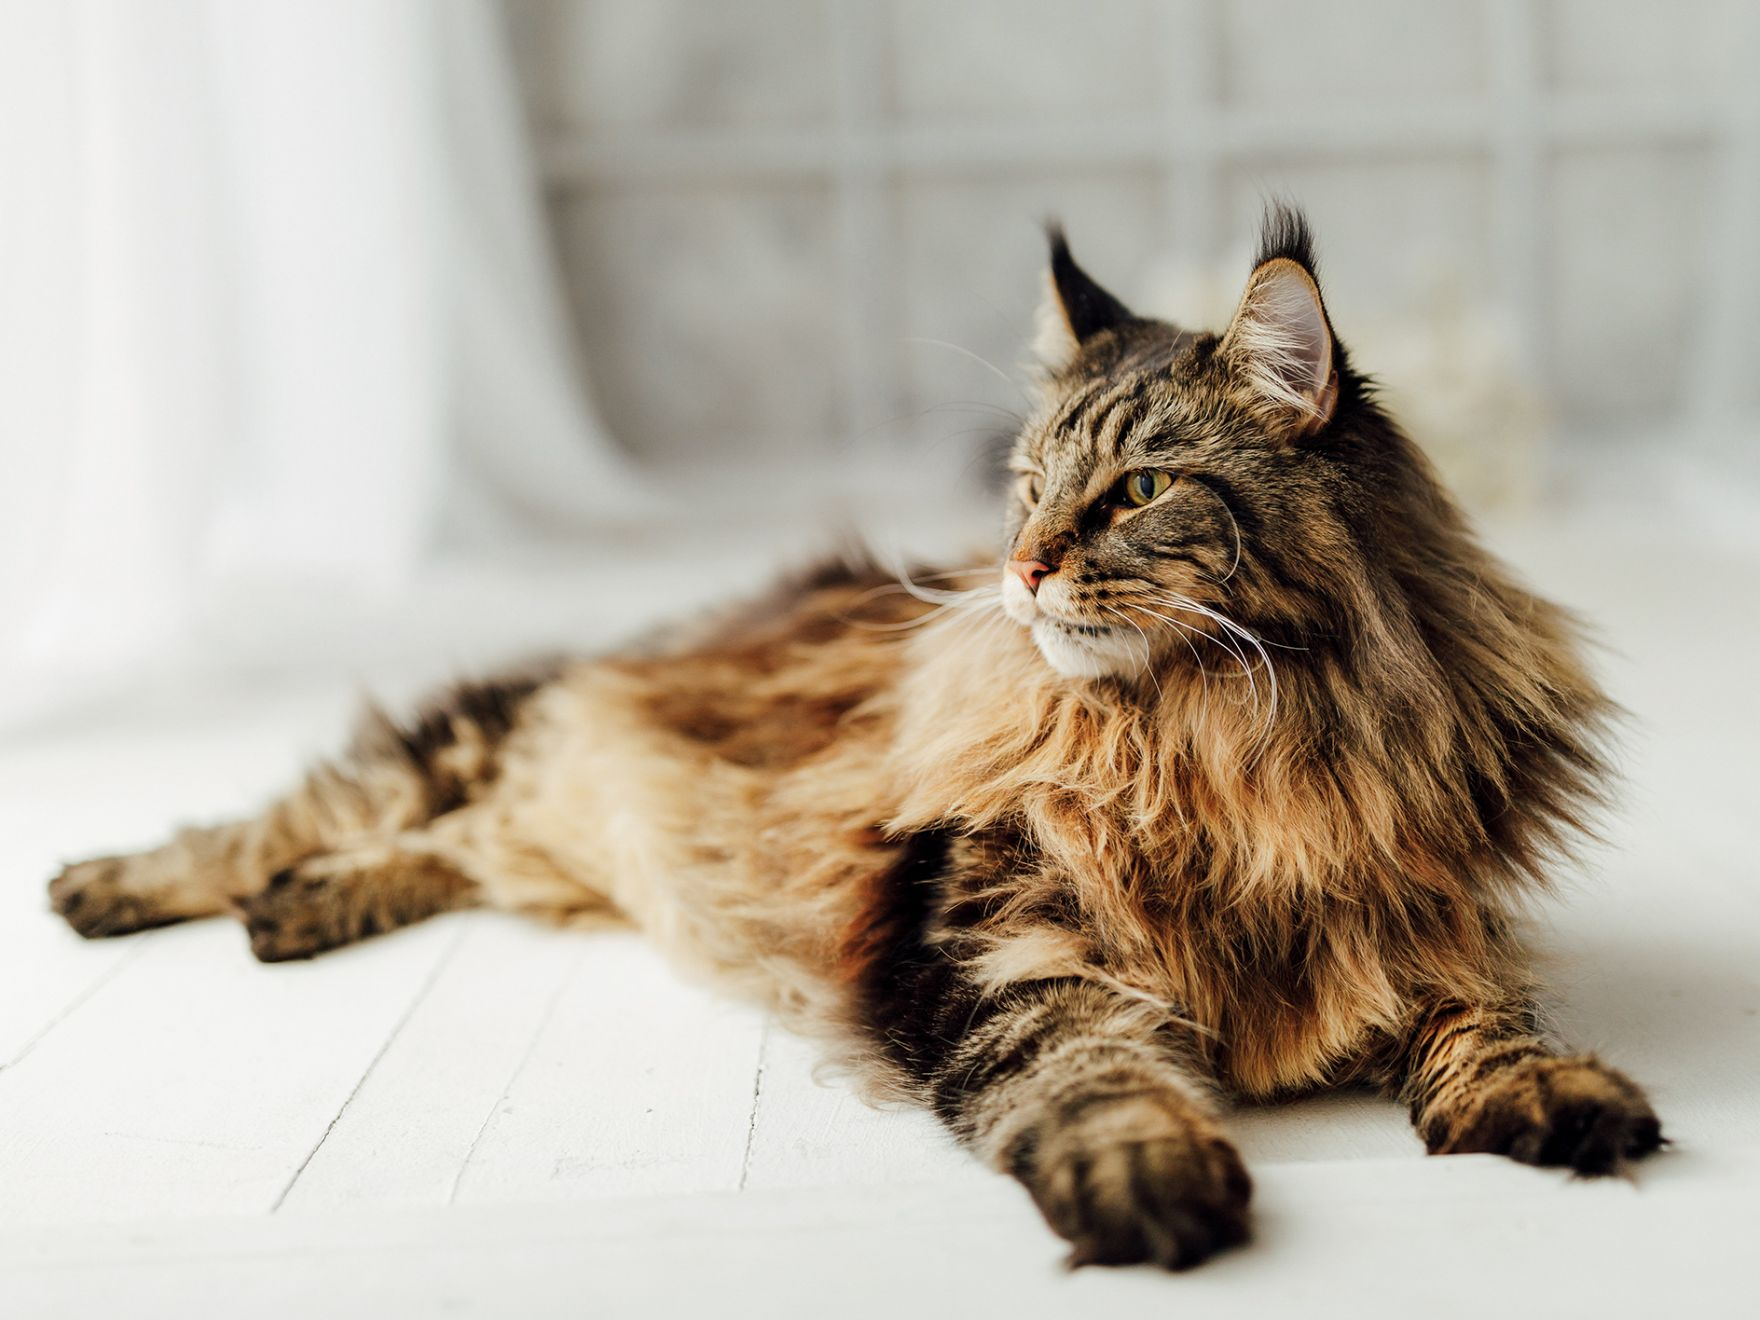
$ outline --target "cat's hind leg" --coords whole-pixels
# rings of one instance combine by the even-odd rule
[[[163,848],[139,854],[104,856],[67,864],[48,885],[51,905],[82,937],[97,938],[127,934],[225,911],[224,897],[204,868],[188,864],[189,857],[203,850],[200,843],[180,837]]]
[[[480,907],[520,913],[560,925],[603,925],[618,918],[608,896],[586,874],[563,866],[542,844],[538,832],[492,790],[482,801],[445,813],[424,826],[389,838],[368,836],[306,858],[272,876],[265,887],[236,906],[249,932],[253,954],[265,962],[304,958],[457,908]]]
[[[83,936],[113,936],[190,919],[229,913],[265,888],[271,878],[312,858],[373,839],[386,841],[460,808],[482,792],[498,773],[501,747],[513,729],[526,702],[547,680],[542,674],[493,682],[458,685],[428,704],[414,719],[399,725],[372,713],[341,761],[319,766],[258,816],[214,826],[185,829],[162,847],[139,853],[97,858],[68,865],[49,885],[51,905]]]
[[[427,793],[412,768],[381,759],[317,768],[294,790],[258,816],[213,826],[186,828],[161,847],[137,853],[96,858],[68,865],[49,885],[51,904],[79,933],[88,937],[113,936],[190,919],[223,914],[265,885],[271,875],[344,839],[377,832],[390,833],[419,823],[427,817]]]

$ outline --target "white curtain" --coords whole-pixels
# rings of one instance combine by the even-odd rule
[[[474,0],[0,0],[0,670],[0,726],[31,721],[95,691],[116,690],[177,665],[195,643],[196,623],[218,590],[387,592],[409,583],[441,547],[576,530],[629,511],[642,497],[576,381],[498,8]]]

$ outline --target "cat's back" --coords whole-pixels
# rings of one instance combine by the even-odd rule
[[[888,760],[896,689],[918,626],[933,626],[936,607],[872,564],[840,561],[814,569],[711,621],[612,656],[566,664],[524,704],[518,725],[503,745],[498,779],[470,825],[503,838],[537,893],[586,888],[656,934],[694,924],[720,904],[766,909],[780,927],[815,919],[811,905],[785,906],[799,883],[836,884],[818,873],[824,858],[842,855],[842,878],[851,888],[889,863],[888,848],[876,832],[889,813]]]

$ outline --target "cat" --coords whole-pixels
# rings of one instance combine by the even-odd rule
[[[485,905],[565,923],[633,921],[671,955],[823,1038],[874,1092],[927,1104],[978,1157],[1021,1181],[1076,1262],[1187,1267],[1248,1236],[1251,1179],[1222,1125],[1222,1105],[1353,1083],[1399,1098],[1430,1152],[1483,1152],[1604,1175],[1664,1144],[1659,1121],[1635,1083],[1594,1057],[1555,1050],[1542,1030],[1519,911],[1601,802],[1611,704],[1585,670],[1573,619],[1523,588],[1484,549],[1334,336],[1302,215],[1271,207],[1238,311],[1220,337],[1136,316],[1080,269],[1055,225],[1037,339],[1037,405],[1013,444],[1002,561],[904,582],[863,562],[835,563],[658,647],[455,687],[410,722],[370,714],[348,751],[252,820],[184,831],[157,851],[74,863],[51,883],[52,904],[82,935],[103,936],[232,911],[263,961],[305,957],[451,909]]]

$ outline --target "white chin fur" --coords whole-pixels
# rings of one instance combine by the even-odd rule
[[[1040,619],[1032,625],[1032,637],[1041,653],[1054,670],[1062,676],[1076,678],[1097,678],[1133,672],[1141,668],[1143,660],[1139,647],[1133,647],[1127,639],[1108,634],[1092,637],[1073,635],[1064,631],[1048,620]]]
[[[1003,573],[1002,603],[1005,614],[1030,630],[1035,643],[1048,664],[1061,676],[1076,678],[1097,678],[1136,672],[1143,667],[1142,647],[1137,638],[1111,633],[1092,636],[1069,633],[1043,614],[1035,598],[1013,574]]]

